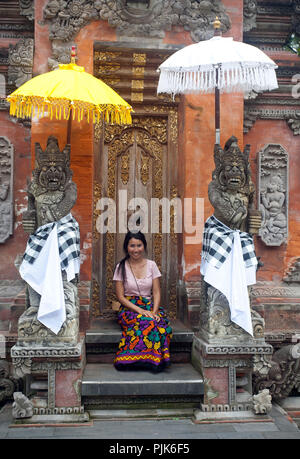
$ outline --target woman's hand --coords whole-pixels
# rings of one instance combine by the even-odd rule
[[[153,312],[154,311],[148,311],[141,308],[140,307],[140,311],[137,313],[143,315],[143,316],[148,317],[157,321],[160,321],[160,318],[158,314]]]

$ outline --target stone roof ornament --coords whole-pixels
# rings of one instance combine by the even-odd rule
[[[226,31],[232,26],[224,6],[220,0],[209,1],[183,0],[141,0],[137,1],[129,0],[98,0],[94,1],[88,0],[68,0],[61,2],[54,0],[50,0],[44,8],[44,19],[51,21],[50,32],[50,40],[70,41],[89,22],[100,19],[107,20],[110,25],[116,28],[118,34],[128,36],[140,36],[154,38],[163,38],[166,32],[174,26],[183,26],[185,30],[190,31],[192,38],[195,42],[213,37],[212,23],[216,15],[220,18],[223,30]]]

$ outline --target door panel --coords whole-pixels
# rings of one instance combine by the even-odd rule
[[[133,117],[133,124],[129,126],[112,126],[98,127],[95,149],[97,158],[95,158],[94,205],[93,281],[93,314],[97,317],[114,317],[111,307],[111,302],[116,300],[112,278],[116,263],[123,257],[123,241],[126,233],[119,232],[125,230],[129,222],[137,220],[137,224],[145,234],[148,246],[148,258],[155,260],[162,273],[161,285],[162,291],[162,304],[166,309],[170,317],[176,317],[177,251],[177,236],[172,225],[174,218],[172,207],[170,213],[171,228],[169,233],[162,233],[162,218],[166,218],[162,213],[161,208],[157,215],[159,232],[154,232],[153,203],[153,198],[159,199],[166,198],[171,199],[177,196],[177,110],[173,107],[148,107]],[[97,208],[97,201],[103,197],[111,198],[116,204],[116,233],[98,234],[96,227],[96,222],[100,212]],[[138,209],[137,202],[132,202],[134,198],[138,199],[142,213],[137,213]],[[128,204],[133,204],[133,209],[128,209]]]

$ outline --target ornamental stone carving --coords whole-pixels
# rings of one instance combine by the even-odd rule
[[[8,399],[12,398],[13,394],[16,390],[20,390],[22,385],[21,381],[17,379],[12,377],[10,374],[10,370],[9,363],[5,360],[0,360],[0,403]]]
[[[34,18],[34,0],[19,0],[20,15],[25,16],[30,20],[33,20]]]
[[[288,154],[281,145],[273,144],[268,144],[259,152],[258,157],[259,162],[258,173],[259,203],[263,221],[259,233],[262,240],[267,246],[279,246],[287,240],[288,232]]]
[[[225,296],[218,290],[208,284],[202,279],[202,290],[200,306],[200,321],[201,326],[198,334],[209,343],[221,344],[225,345],[228,340],[234,342],[242,342],[244,343],[249,341],[249,336],[237,325],[232,322],[230,318],[230,310],[228,302]],[[263,338],[264,334],[264,320],[259,314],[252,310],[251,310],[254,338]]]
[[[14,401],[12,407],[12,412],[13,418],[17,419],[19,418],[21,419],[28,418],[32,417],[33,413],[33,405],[31,401],[21,392],[16,392],[12,395],[14,396]]]
[[[21,85],[32,78],[33,58],[34,40],[30,38],[21,38],[16,45],[9,45],[9,54],[8,79],[8,83],[17,87],[21,86]]]
[[[244,32],[250,31],[251,29],[256,28],[257,6],[257,0],[244,0],[243,11],[243,15],[244,19],[243,24],[243,28]]]
[[[258,119],[279,120],[285,120],[292,131],[294,135],[300,135],[300,112],[298,109],[284,108],[259,108],[258,103],[262,105],[261,99],[257,99],[254,104],[255,105],[251,104],[249,100],[245,101],[244,114],[244,134],[248,133]],[[268,99],[269,103],[274,105],[279,103],[283,105],[298,105],[298,99],[272,99]]]
[[[300,343],[296,344],[284,346],[275,352],[272,357],[270,364],[271,364],[267,375],[254,373],[254,386],[255,392],[259,392],[261,390],[268,389],[273,399],[278,400],[288,397],[293,388],[299,389],[300,383]]]
[[[230,28],[230,20],[220,0],[205,0],[200,1],[194,0],[141,0],[137,1],[131,0],[98,0],[94,1],[86,0],[50,0],[44,10],[44,18],[51,21],[50,32],[50,40],[70,41],[87,23],[93,20],[106,19],[110,25],[116,28],[119,34],[130,36],[143,36],[164,38],[165,31],[171,30],[172,26],[180,25],[190,32],[194,41],[204,40],[213,36],[213,30],[212,21],[218,16],[225,32]]]
[[[253,396],[253,409],[256,415],[257,414],[266,414],[271,411],[272,407],[272,402],[271,404],[272,397],[268,389],[264,389],[257,394]]]
[[[4,243],[13,233],[13,218],[14,214],[13,209],[13,156],[14,151],[13,146],[6,137],[2,136],[0,138],[0,243]]]

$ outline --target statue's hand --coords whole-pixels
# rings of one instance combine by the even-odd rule
[[[32,211],[26,211],[23,215],[22,222],[23,228],[26,233],[31,234],[35,231],[36,227],[36,213],[33,209]]]
[[[248,228],[248,232],[252,234],[258,234],[259,230],[261,227],[262,223],[262,219],[261,212],[257,210],[253,209],[251,209],[250,211],[249,209]]]

